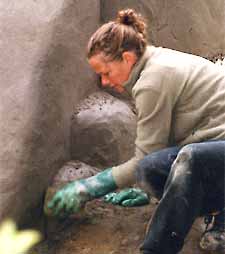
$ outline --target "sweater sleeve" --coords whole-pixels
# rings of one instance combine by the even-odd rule
[[[172,113],[172,106],[171,97],[169,93],[166,88],[160,83],[158,87],[161,87],[160,91],[151,86],[151,83],[147,85],[138,84],[140,85],[134,91],[134,96],[138,115],[137,126],[136,149],[134,157],[125,163],[115,167],[113,167],[113,175],[115,180],[118,187],[125,187],[131,184],[135,183],[135,171],[137,167],[138,162],[146,155],[152,152],[165,148],[168,144],[169,137],[170,133],[171,119]]]
[[[116,184],[119,188],[126,187],[127,187],[135,183],[135,171],[137,167],[138,161],[142,159],[145,155],[138,147],[136,147],[135,152],[135,156],[126,162],[118,166],[113,167],[112,170],[112,174],[116,183]]]

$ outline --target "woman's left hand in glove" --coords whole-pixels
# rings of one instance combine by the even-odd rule
[[[144,205],[149,204],[150,200],[147,194],[142,190],[138,188],[127,188],[123,190],[117,193],[118,192],[113,192],[108,194],[104,196],[104,201],[108,203],[111,203],[115,205],[119,205],[127,207],[131,207],[140,206]]]

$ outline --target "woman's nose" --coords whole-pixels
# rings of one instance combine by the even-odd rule
[[[110,85],[109,80],[105,77],[102,76],[101,79],[101,83],[103,87],[108,86]]]

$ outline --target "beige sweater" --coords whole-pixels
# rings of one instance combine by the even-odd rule
[[[164,48],[158,48],[150,45],[145,52],[144,56],[135,65],[125,86],[126,90],[131,94],[134,99],[138,115],[136,145],[136,151],[134,157],[125,163],[119,166],[113,167],[113,175],[118,186],[123,187],[128,186],[136,181],[134,174],[138,161],[148,154],[166,147],[175,145],[180,146],[187,144],[209,140],[214,140],[225,139],[225,74],[222,68],[201,57]]]

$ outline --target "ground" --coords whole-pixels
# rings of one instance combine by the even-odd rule
[[[54,221],[48,222],[48,232],[46,233],[48,236],[48,240],[42,243],[36,252],[39,254],[107,254],[139,254],[139,248],[143,240],[148,222],[156,206],[155,200],[150,205],[134,208],[125,208],[104,203],[102,200],[96,200],[89,203],[86,209],[86,213],[78,218],[71,219],[59,224]],[[203,230],[203,226],[202,219],[198,219],[193,226],[191,231],[186,239],[184,248],[180,254],[206,254],[206,252],[201,252],[198,246],[199,239]]]

